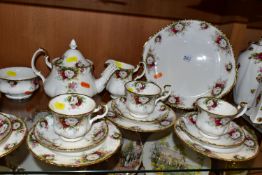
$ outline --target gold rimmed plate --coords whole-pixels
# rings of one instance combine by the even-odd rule
[[[106,121],[107,124],[109,129],[108,134],[106,138],[103,143],[100,144],[100,145],[90,149],[84,151],[74,152],[65,152],[63,153],[52,150],[46,147],[45,147],[38,142],[32,129],[29,133],[27,137],[27,144],[30,150],[36,158],[49,164],[66,167],[80,167],[87,166],[99,163],[111,157],[117,151],[121,144],[121,139],[122,137],[120,132],[115,125],[110,122],[111,121]]]

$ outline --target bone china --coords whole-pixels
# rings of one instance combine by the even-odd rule
[[[140,118],[144,118],[146,117],[153,112],[157,103],[161,100],[163,100],[167,98],[170,94],[171,93],[169,84],[168,86],[166,84],[164,93],[162,93],[161,88],[157,85],[156,84],[151,82],[137,81],[131,81],[125,84],[126,94],[126,104],[127,108],[131,114],[135,117]],[[167,89],[168,89],[169,86],[169,91],[165,89]]]
[[[115,98],[114,99],[118,97],[126,95],[125,94],[125,86],[124,88],[125,83],[126,83],[132,80],[132,78],[133,74],[137,72],[141,66],[142,65],[144,65],[144,63],[140,62],[135,68],[133,65],[117,61],[116,64],[118,66],[119,70],[115,71],[115,72],[111,77],[108,82],[106,87],[107,91],[111,94],[111,98]],[[145,71],[143,67],[143,70],[141,74],[134,78],[134,80],[140,79],[140,78],[144,76]],[[106,63],[106,64],[111,62],[113,61],[109,60]]]
[[[85,95],[79,94],[63,94],[57,96],[50,100],[49,105],[48,105],[54,117],[54,131],[59,135],[66,141],[75,141],[79,140],[88,132],[92,125],[94,121],[102,118],[106,115],[108,110],[106,106],[102,106],[105,108],[104,113],[100,115],[96,115],[95,117],[91,118],[93,114],[101,109],[101,106],[96,107],[95,101],[91,98]]]
[[[95,79],[92,74],[93,68],[93,63],[89,60],[84,58],[81,52],[77,49],[77,45],[75,41],[76,40],[72,40],[70,44],[70,49],[66,51],[62,57],[56,58],[50,62],[49,57],[47,53],[44,49],[39,49],[33,54],[31,62],[31,66],[34,72],[42,79],[44,86],[45,93],[49,96],[53,97],[59,94],[70,93],[77,93],[84,94],[89,96],[93,96],[96,94],[101,92],[105,87],[107,82],[112,74],[117,70],[117,67],[112,60],[107,67],[103,72],[101,77],[99,79]],[[47,66],[51,69],[51,72],[46,79],[41,72],[36,69],[35,64],[36,60],[40,55],[44,55],[45,61]]]
[[[196,105],[198,109],[198,114],[196,118],[196,125],[200,131],[201,134],[207,137],[212,138],[219,138],[219,136],[224,135],[228,130],[230,121],[241,116],[246,112],[247,108],[247,104],[245,103],[241,103],[237,108],[232,105],[229,103],[220,99],[215,98],[211,97],[202,97],[197,100]]]
[[[33,71],[31,68],[25,67],[7,67],[9,68],[4,68],[0,69],[0,91],[5,94],[7,98],[20,100],[21,99],[26,99],[32,96],[33,92],[39,87],[37,76]]]
[[[143,53],[143,60],[146,64],[146,71],[145,75],[147,80],[155,82],[160,86],[167,84],[172,85],[173,92],[168,99],[167,102],[174,107],[185,109],[192,109],[196,100],[201,97],[213,96],[219,98],[227,94],[233,86],[236,79],[236,69],[234,56],[231,45],[225,35],[218,29],[214,26],[204,21],[190,20],[183,20],[172,23],[153,36],[145,43]]]
[[[234,92],[234,99],[235,103],[239,104],[242,101],[247,102],[249,108],[251,109],[246,112],[246,114],[250,116],[251,121],[254,123],[262,123],[261,110],[260,111],[261,105],[260,99],[261,95],[262,72],[262,38],[257,42],[253,42],[245,51],[241,53],[238,59],[238,67],[239,65],[238,73],[238,77],[236,85],[233,92]]]

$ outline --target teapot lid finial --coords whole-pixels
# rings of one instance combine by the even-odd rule
[[[72,39],[69,46],[71,49],[76,49],[77,47],[77,45],[75,39]]]

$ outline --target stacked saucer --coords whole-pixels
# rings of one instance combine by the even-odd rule
[[[22,120],[17,117],[13,115],[9,114],[0,113],[0,157],[2,157],[12,152],[13,151],[21,144],[25,137],[27,129],[25,124]]]
[[[110,122],[102,119],[108,111],[106,106],[102,107],[99,105],[97,106],[94,100],[87,96],[80,94],[62,94],[51,99],[48,106],[51,111],[51,113],[38,121],[31,130],[27,138],[27,143],[29,148],[36,157],[50,164],[67,167],[77,167],[86,166],[98,163],[112,156],[117,151],[120,146],[121,140],[121,132]],[[103,114],[99,115],[95,113],[104,108]]]
[[[245,128],[242,128],[235,123],[236,122],[231,121],[227,130],[225,134],[217,138],[212,138],[204,136],[196,125],[196,119],[198,116],[197,112],[190,112],[185,114],[185,115],[178,119],[175,127],[175,131],[179,138],[190,147],[194,150],[203,154],[209,157],[227,161],[245,161],[254,158],[258,153],[258,145],[256,136],[252,132]]]
[[[35,126],[31,130],[28,135],[27,140],[28,147],[37,158],[47,163],[52,164],[59,166],[70,167],[77,167],[86,166],[98,163],[109,158],[116,152],[120,145],[121,141],[121,133],[111,122],[104,120],[99,121],[93,124],[89,132],[85,134],[83,138],[77,141],[68,141],[64,140],[61,136],[55,133],[53,125],[54,121],[53,115],[49,114],[43,119],[37,122]]]
[[[167,129],[168,128],[174,124],[176,117],[176,116],[173,110],[163,103],[161,102],[157,103],[155,108],[153,112],[147,116],[142,118],[138,118],[132,115],[129,111],[126,106],[126,99],[125,97],[121,97],[116,99],[112,100],[107,104],[109,111],[107,115],[107,118],[118,126],[125,129],[138,132],[155,132]]]

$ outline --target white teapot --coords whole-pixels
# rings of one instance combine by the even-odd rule
[[[53,97],[59,94],[70,93],[78,93],[87,95],[91,97],[102,91],[105,87],[107,82],[113,73],[118,69],[113,60],[110,63],[101,75],[100,79],[95,79],[92,74],[93,68],[93,63],[89,60],[84,58],[84,57],[78,49],[77,51],[77,45],[75,41],[76,40],[72,40],[70,44],[70,49],[66,51],[62,57],[55,58],[50,63],[48,54],[45,50],[40,48],[33,54],[31,62],[31,66],[36,75],[37,75],[43,80],[44,88],[45,92],[48,96]],[[41,72],[36,69],[35,64],[37,58],[44,53],[45,62],[47,66],[52,70],[46,79]]]

